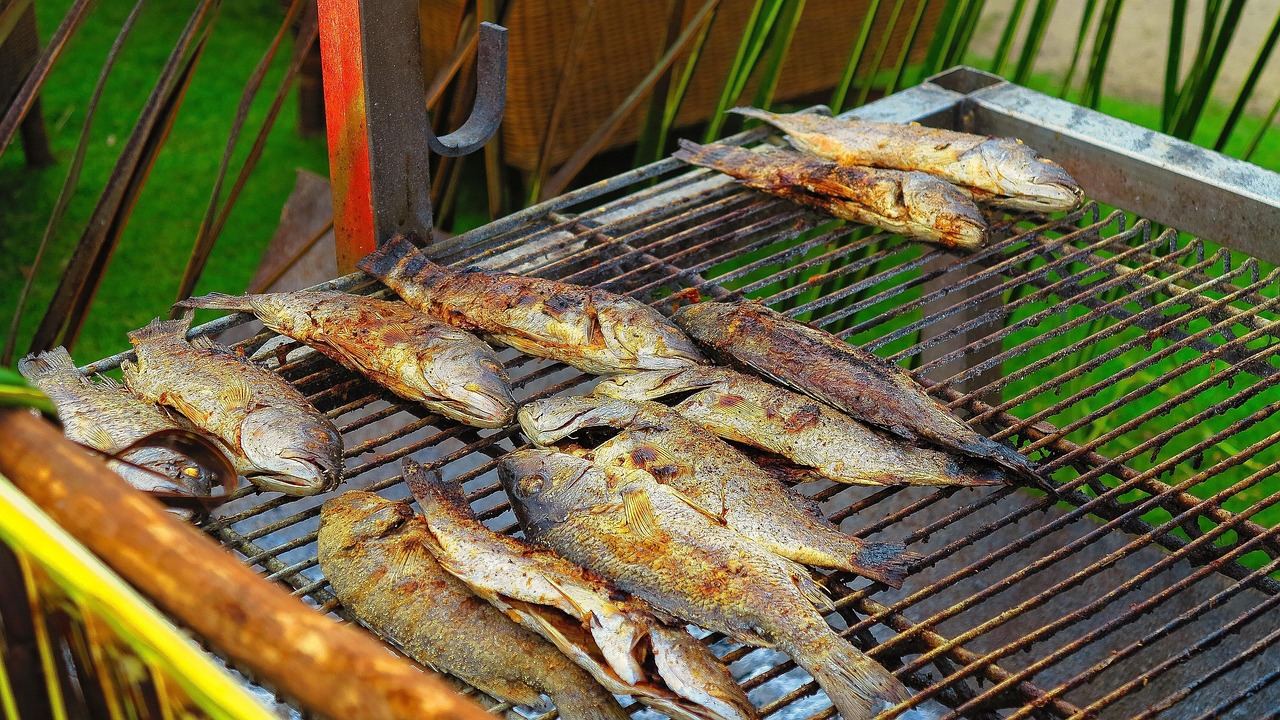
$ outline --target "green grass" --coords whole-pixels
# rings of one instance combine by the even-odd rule
[[[166,312],[174,296],[205,209],[243,85],[279,27],[283,12],[277,0],[241,0],[225,3],[169,139],[158,158],[97,295],[74,354],[82,362],[127,348],[125,333]],[[7,260],[0,265],[0,317],[6,330],[20,289],[61,186],[84,120],[85,106],[111,44],[132,2],[101,0],[51,76],[41,98],[58,165],[39,171],[26,170],[17,141],[0,160],[0,252]],[[187,19],[192,3],[160,0],[146,4],[98,107],[79,187],[47,255],[28,304],[18,342],[19,354],[25,350],[65,265],[173,43]],[[295,167],[327,175],[327,154],[323,140],[303,140],[296,134],[297,102],[291,98],[285,105],[261,159],[228,221],[197,290],[242,291],[279,222],[280,211],[294,183]],[[229,187],[277,87],[293,46],[288,39],[281,49],[248,122],[227,181]],[[41,35],[47,39],[71,3],[67,0],[37,2]]]

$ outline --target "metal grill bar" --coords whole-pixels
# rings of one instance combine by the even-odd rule
[[[1156,714],[1212,689],[1217,713],[1250,713],[1275,695],[1276,672],[1254,667],[1280,656],[1274,608],[1280,593],[1277,529],[1280,464],[1263,462],[1280,438],[1264,430],[1280,413],[1271,393],[1280,380],[1280,274],[1251,259],[1233,266],[1229,252],[1152,229],[1162,216],[1134,221],[1091,203],[1060,218],[1014,215],[996,219],[997,240],[974,254],[955,256],[818,216],[669,160],[590,186],[439,244],[436,260],[570,280],[629,294],[665,311],[692,295],[758,299],[906,365],[938,397],[990,436],[1017,440],[1060,485],[1060,499],[1008,488],[852,488],[825,482],[804,486],[843,530],[859,537],[903,540],[924,555],[901,592],[840,572],[825,576],[841,632],[918,691],[908,707],[941,701],[957,717],[1091,717],[1099,713]],[[522,444],[515,430],[483,431],[459,426],[386,393],[292,341],[258,352],[273,336],[265,330],[239,345],[308,394],[346,437],[346,485],[404,500],[409,494],[392,463],[410,455],[461,485],[481,520],[503,533],[517,530],[495,472],[498,457]],[[316,566],[317,500],[258,495],[247,487],[238,491],[205,530],[322,611],[347,617]],[[992,113],[1030,125],[1025,107],[1010,109],[1006,85],[961,91],[930,83],[858,110],[863,117],[957,126]],[[814,683],[795,680],[795,664],[711,634],[702,640],[751,677],[743,682],[764,712],[787,717],[830,717]],[[591,380],[564,366],[508,353],[503,355],[520,400],[587,391]],[[325,288],[388,295],[360,274],[325,283]],[[1170,614],[1132,639],[1117,636],[1160,612]],[[248,319],[235,314],[195,330],[218,332]],[[1097,168],[1067,166],[1091,189]],[[85,368],[103,372],[129,356],[123,353]],[[733,137],[740,145],[765,138],[763,129]]]

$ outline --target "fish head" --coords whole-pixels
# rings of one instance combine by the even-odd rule
[[[163,448],[142,448],[122,455],[122,459],[129,463],[114,463],[112,467],[134,487],[141,490],[200,496],[207,496],[217,479],[216,473],[182,454]]]
[[[1084,197],[1079,185],[1060,165],[1042,156],[1021,142],[1013,139],[1002,138],[984,142],[973,148],[982,169],[1002,191],[1004,195],[1016,198],[1016,202],[1005,203],[1007,206],[1030,210],[1063,211],[1073,209]]]
[[[249,476],[250,480],[261,487],[290,495],[313,495],[335,487],[341,480],[342,458],[342,441],[336,430],[326,422],[320,422],[310,414],[277,407],[267,407],[252,411],[240,425],[240,443],[248,460],[258,471]]]
[[[525,533],[533,538],[566,518],[569,512],[599,503],[608,494],[608,483],[605,473],[586,459],[548,449],[535,449],[512,452],[499,461],[498,475],[512,502],[513,509]]]
[[[549,398],[528,403],[517,412],[517,419],[525,435],[536,445],[543,446],[550,445],[582,430],[597,427],[623,428],[630,425],[640,411],[640,407],[632,401],[603,397],[576,396]]]
[[[361,542],[389,536],[414,517],[414,511],[407,504],[388,500],[374,493],[362,491],[349,491],[324,503],[321,510],[320,529],[327,539],[333,539],[338,547],[349,548]]]
[[[608,377],[599,382],[593,390],[593,396],[635,400],[649,400],[679,391],[684,388],[672,388],[673,380],[683,374],[682,370],[660,370],[629,374],[624,374]]]
[[[442,413],[458,421],[477,427],[498,428],[508,426],[515,415],[516,405],[505,371],[495,357],[485,357],[464,351],[442,358],[439,354],[424,351],[414,363],[406,363],[402,368],[402,381],[439,405]],[[461,383],[458,378],[467,378]]]
[[[599,329],[606,347],[619,357],[627,360],[630,367],[619,367],[618,370],[654,370],[677,369],[709,362],[684,333],[653,311],[634,310],[616,313],[611,317],[601,311]]]
[[[910,209],[912,224],[920,226],[922,233],[932,236],[941,235],[945,244],[973,250],[982,247],[990,233],[988,223],[970,197],[951,184],[924,173],[912,172],[906,174],[901,186],[905,206]]]

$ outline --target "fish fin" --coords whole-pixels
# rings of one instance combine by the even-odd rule
[[[853,555],[852,560],[856,572],[869,578],[896,588],[901,587],[912,565],[919,560],[920,555],[906,550],[902,543],[864,542],[861,549]]]
[[[144,341],[161,338],[172,337],[179,339],[184,339],[194,316],[194,311],[188,310],[180,318],[172,320],[161,320],[157,318],[144,327],[128,332],[127,336],[131,343],[136,346]]]
[[[543,577],[565,600],[574,610],[574,615],[579,618],[587,618],[593,613],[575,598],[573,593],[569,591],[566,587],[556,582],[555,579],[549,576]]]
[[[236,296],[215,292],[204,296],[187,298],[174,303],[172,307],[233,310],[243,312],[254,312],[253,295]]]
[[[103,388],[118,391],[124,391],[125,389],[123,384],[119,381],[111,377],[103,375],[96,375],[93,382]],[[89,382],[89,378],[85,378],[86,382]]]
[[[236,375],[219,394],[219,399],[228,411],[236,411],[250,407],[253,396],[252,391],[247,381],[242,377]]]
[[[18,361],[18,370],[21,375],[29,380],[35,380],[39,378],[55,376],[68,376],[77,377],[81,375],[77,369],[66,347],[59,346],[52,349],[38,354],[29,355]]]
[[[411,342],[413,339],[407,328],[401,324],[397,323],[387,326],[382,333],[382,340],[384,344],[391,343],[396,343],[398,344]]]
[[[842,639],[831,634],[816,652],[806,654],[802,664],[820,685],[843,718],[869,718],[887,703],[891,705],[909,698],[910,694],[906,687],[882,666]]]
[[[723,516],[703,506],[690,496],[683,492],[669,485],[666,485],[667,490],[675,497],[714,523],[724,527],[727,523]]]
[[[424,507],[441,507],[475,521],[476,517],[459,484],[446,482],[437,468],[428,468],[406,457],[402,463],[405,481],[418,503]]]
[[[172,407],[182,415],[190,420],[198,426],[203,426],[205,422],[208,418],[208,414],[202,412],[189,403],[180,395],[165,392],[160,399],[161,403]]]
[[[621,489],[620,494],[623,501],[624,513],[627,525],[631,532],[642,538],[649,539],[658,533],[657,522],[649,493],[647,488],[633,486]]]
[[[835,607],[825,588],[816,582],[806,567],[784,557],[776,556],[782,565],[788,572],[795,586],[808,601],[824,612],[834,611]]]
[[[80,432],[84,437],[84,442],[97,449],[105,452],[112,453],[117,450],[117,444],[106,430],[101,424],[91,421],[87,421],[80,428]]]
[[[762,109],[751,107],[736,107],[728,110],[727,112],[736,114],[760,120],[769,124],[777,126],[779,118],[777,114]]]

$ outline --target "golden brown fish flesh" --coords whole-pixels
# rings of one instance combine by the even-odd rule
[[[925,173],[850,167],[784,150],[754,151],[722,144],[701,145],[681,139],[681,149],[673,154],[676,158],[728,174],[746,185],[838,217],[947,247],[971,250],[982,246],[988,236],[987,222],[971,199],[951,184]]]
[[[526,403],[516,415],[524,432],[534,444],[546,447],[577,433],[587,434],[594,428],[611,428],[623,431],[590,450],[590,460],[600,465],[644,470],[738,532],[779,555],[799,563],[853,572],[896,587],[901,586],[913,555],[905,552],[902,544],[870,542],[843,533],[829,523],[810,499],[787,487],[774,476],[724,441],[659,403],[595,397],[557,397]]]
[[[198,427],[218,439],[240,468],[250,466],[245,477],[260,487],[292,495],[311,495],[336,487],[341,480],[343,444],[336,427],[287,381],[200,335],[188,343],[184,337],[193,316],[189,311],[181,320],[156,321],[128,335],[136,350],[137,362],[121,364],[126,386],[143,399],[176,409]]]
[[[530,355],[562,361],[588,373],[603,374],[684,367],[706,362],[688,338],[655,310],[635,300],[595,289],[537,278],[470,269],[457,271],[433,263],[408,240],[397,236],[361,260],[359,267],[396,291],[408,304],[455,326],[480,333],[487,338]]]
[[[605,470],[586,460],[544,449],[512,453],[499,462],[499,473],[527,537],[614,580],[622,588],[677,617],[751,645],[774,647],[786,652],[817,681],[846,720],[867,719],[886,706],[908,698],[908,690],[885,669],[836,635],[811,603],[822,595],[802,569],[714,520],[669,487],[638,471]]]
[[[401,304],[342,292],[295,292],[237,296],[215,293],[178,302],[179,307],[234,310],[253,313],[270,329],[304,343],[406,399],[416,401],[449,418],[472,426],[492,428],[508,426],[514,417],[515,405],[507,375],[492,348],[475,336]]]
[[[771,451],[836,482],[867,485],[999,485],[1002,476],[993,466],[984,467],[968,458],[890,440],[847,415],[809,397],[725,367],[701,366],[677,371],[656,371],[608,377],[593,389],[593,395],[632,400],[660,400],[665,397],[689,395],[672,405],[674,410],[701,427],[725,439]]]
[[[432,541],[423,520],[406,504],[386,500],[371,492],[350,491],[323,504],[316,548],[320,566],[338,599],[365,625],[421,663],[457,677],[499,700],[548,711],[542,693],[549,697],[566,720],[626,720],[629,716],[608,691],[541,637],[516,624],[441,568],[427,548]]]
[[[1038,211],[1067,211],[1078,205],[1084,195],[1080,186],[1060,165],[1040,155],[1020,141],[1012,138],[999,138],[909,124],[887,123],[840,119],[811,113],[777,114],[753,108],[736,108],[730,111],[767,122],[784,131],[791,144],[804,151],[845,166],[868,166],[929,173],[954,183],[976,200],[1003,208]]]
[[[66,348],[58,347],[52,350],[28,356],[18,362],[18,371],[53,401],[66,436],[70,439],[108,454],[115,454],[153,433],[182,428],[178,422],[155,405],[130,394],[117,381],[104,377],[94,380],[79,372]],[[111,460],[107,464],[134,487],[144,491],[200,496],[209,496],[213,478],[205,467],[182,454],[162,447],[139,447],[119,455],[126,463]],[[188,517],[190,512],[177,513]]]
[[[611,692],[627,694],[669,716],[683,720],[750,720],[757,716],[754,708],[720,661],[683,629],[667,627],[642,603],[632,599],[606,580],[542,548],[488,529],[475,518],[458,488],[406,459],[405,476],[422,509],[434,553],[442,566],[487,600],[530,629],[544,636],[588,671]]]
[[[753,302],[727,303],[703,302],[682,308],[673,319],[711,354],[721,360],[823,401],[855,418],[884,429],[907,440],[921,438],[945,448],[994,463],[1048,487],[1029,459],[1007,446],[980,435],[932,397],[902,368],[831,335]]]

